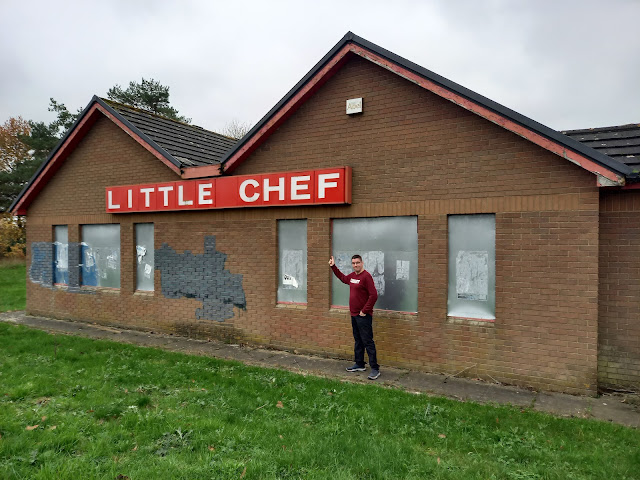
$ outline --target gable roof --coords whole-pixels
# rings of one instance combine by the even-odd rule
[[[562,134],[418,65],[349,32],[230,150],[222,158],[224,173],[230,173],[235,169],[318,89],[353,55],[366,59],[450,101],[491,121],[588,170],[597,175],[599,185],[624,185],[627,179],[638,178],[630,167],[568,136]]]
[[[183,178],[192,178],[195,168],[201,176],[214,176],[220,174],[220,162],[224,153],[234,145],[236,140],[195,126],[176,121],[145,111],[94,96],[73,125],[56,146],[12,204],[9,210],[16,215],[26,214],[26,209],[41,190],[60,167],[97,120],[103,116],[107,117],[177,174]]]
[[[181,168],[219,164],[224,155],[238,140],[210,131],[206,130],[201,127],[180,122],[149,112],[105,99],[99,99],[112,108],[135,127],[167,152],[177,161]]]
[[[626,125],[583,129],[562,131],[562,133],[600,152],[625,164],[635,170],[640,170],[640,124],[628,124]]]
[[[349,32],[243,137],[238,142],[218,134],[94,96],[89,104],[10,207],[11,212],[19,215],[26,214],[27,207],[100,116],[106,116],[183,179],[200,178],[230,174],[312,95],[338,71],[353,55],[368,60],[445,99],[490,121],[595,174],[598,186],[623,186],[628,182],[640,187],[640,175],[632,162],[619,160],[619,155],[610,156],[590,142],[571,131],[564,135],[374,44]]]

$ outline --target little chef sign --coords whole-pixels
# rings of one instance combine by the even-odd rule
[[[339,167],[335,168],[309,171],[222,177],[139,185],[106,187],[106,212],[111,213],[155,211],[210,209],[233,208],[244,207],[331,204],[351,204],[351,167]]]

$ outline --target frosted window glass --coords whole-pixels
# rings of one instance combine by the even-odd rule
[[[277,301],[282,302],[307,303],[307,220],[279,220],[278,226],[279,273]]]
[[[378,300],[374,308],[406,312],[417,312],[418,245],[417,232],[417,217],[411,215],[405,217],[395,217],[335,219],[332,226],[332,250],[337,266],[345,275],[352,272],[351,258],[355,253],[362,256],[365,269],[372,275],[378,294]],[[332,305],[348,306],[349,296],[349,287],[332,275]]]
[[[484,319],[495,319],[495,214],[479,214],[477,215],[452,215],[448,217],[449,250],[448,315],[451,316]]]
[[[136,243],[134,255],[135,255],[137,268],[136,273],[136,289],[143,291],[154,291],[154,224],[150,223],[144,224],[135,224]]]
[[[120,288],[120,224],[106,224],[102,225],[82,225],[81,264],[82,285],[116,288]]]
[[[54,226],[54,255],[53,260],[54,282],[56,284],[68,285],[69,278],[68,265],[68,226],[64,225]]]

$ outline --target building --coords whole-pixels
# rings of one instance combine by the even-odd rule
[[[574,393],[593,393],[599,388],[640,385],[640,273],[639,174],[631,159],[590,144],[595,131],[557,132],[349,33],[237,144],[226,137],[94,97],[73,127],[12,205],[13,213],[28,216],[28,266],[27,309],[28,313],[201,338],[219,338],[350,359],[353,347],[347,309],[348,291],[334,279],[326,262],[332,253],[344,272],[353,253],[361,253],[380,291],[374,323],[380,363],[436,372],[454,372],[536,388]],[[625,152],[638,152],[638,128],[629,125]]]

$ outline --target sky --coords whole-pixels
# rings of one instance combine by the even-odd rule
[[[152,78],[170,87],[170,103],[197,126],[220,132],[231,120],[252,125],[262,118],[348,31],[554,129],[560,130],[640,123],[640,0],[481,0],[305,1],[91,0],[0,0],[0,124],[11,117],[50,122],[55,116],[46,110],[51,96],[73,111],[86,106],[94,95],[105,96],[110,87]]]

